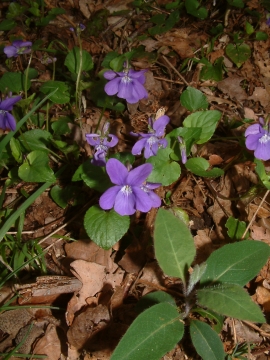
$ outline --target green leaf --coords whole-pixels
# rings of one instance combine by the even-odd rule
[[[115,212],[113,209],[109,211],[105,211],[99,208],[99,206],[92,206],[86,213],[84,219],[84,226],[87,233],[91,240],[104,249],[109,249],[118,241],[123,237],[128,230],[130,222],[129,216],[122,216]]]
[[[118,152],[109,157],[111,158],[114,158],[119,160],[120,161],[126,166],[128,164],[133,164],[135,160],[135,156],[133,155],[129,152]]]
[[[48,132],[45,130],[37,129],[33,129],[35,130],[30,130],[20,135],[18,139],[19,140],[21,145],[25,151],[41,150],[45,151],[49,151],[47,147],[49,146],[52,135]]]
[[[82,61],[81,70],[82,71],[88,71],[92,69],[94,65],[93,62],[92,58],[88,52],[84,50],[82,50],[82,59],[80,55],[80,50],[78,47],[74,47],[69,53],[66,57],[66,58],[64,63],[67,67],[71,73],[78,74],[79,70],[80,61]]]
[[[154,243],[156,258],[161,268],[167,275],[180,278],[184,281],[189,267],[194,259],[196,251],[193,238],[186,224],[170,212],[160,208],[158,211],[155,222],[154,233]]]
[[[192,112],[197,110],[202,109],[206,110],[208,108],[208,104],[207,97],[199,90],[195,88],[188,86],[186,90],[181,94],[180,99],[181,104],[187,109]]]
[[[175,162],[170,159],[170,155],[173,149],[167,148],[165,149],[159,149],[156,156],[151,157],[145,162],[153,164],[153,169],[150,175],[147,180],[151,182],[161,183],[163,186],[167,186],[171,184],[178,179],[181,173],[181,169],[179,164]]]
[[[196,0],[187,0],[189,1],[185,1],[185,5],[187,13],[192,15],[203,20],[208,17],[208,10],[204,7],[200,7],[200,2]]]
[[[206,270],[207,264],[205,263],[201,263],[200,265],[196,264],[193,268],[193,270],[189,278],[189,282],[187,290],[187,294],[191,294],[190,293],[194,287],[200,280]]]
[[[7,31],[12,29],[16,26],[16,22],[15,21],[10,19],[7,19],[0,22],[0,31]]]
[[[228,4],[232,6],[234,6],[238,8],[242,8],[244,7],[244,3],[243,0],[227,0]]]
[[[40,90],[43,94],[47,95],[56,90],[50,98],[50,99],[53,103],[60,104],[64,104],[69,102],[70,100],[70,95],[68,92],[69,89],[65,82],[59,81],[54,81],[50,80],[52,81],[48,81],[41,86]]]
[[[213,168],[209,170],[208,170],[210,165],[208,161],[206,159],[202,158],[192,158],[187,161],[185,165],[187,169],[193,173],[198,176],[205,177],[215,177],[222,176],[225,172],[221,169],[217,168]]]
[[[208,318],[211,322],[212,323],[211,326],[216,333],[220,333],[223,327],[224,317],[223,315],[218,314],[212,310],[199,308],[194,308],[193,307],[192,312],[195,312],[199,314],[204,318]]]
[[[168,139],[169,147],[174,150],[172,151],[174,152],[170,153],[170,158],[177,161],[181,160],[181,153],[180,144],[178,139],[178,135],[184,139],[186,147],[186,152],[187,156],[190,154],[191,148],[193,144],[197,143],[197,142],[200,138],[200,137],[202,130],[200,127],[196,128],[191,127],[187,128],[180,127],[175,129],[168,134],[166,136],[167,141]]]
[[[222,360],[225,358],[225,354],[222,342],[216,332],[212,330],[212,328],[207,324],[203,322],[196,320],[191,320],[190,325],[190,335],[194,346],[197,352],[202,358],[204,360]]]
[[[223,63],[224,59],[225,58],[221,57],[217,59],[214,64],[211,64],[206,58],[202,58],[200,61],[200,63],[204,64],[204,65],[200,73],[200,79],[206,81],[206,80],[221,81],[223,77],[223,71],[222,73],[223,67]]]
[[[251,280],[258,274],[270,255],[270,247],[266,244],[262,242],[250,240],[245,240],[240,242],[226,245],[212,253],[207,260],[207,268],[201,279],[201,285],[222,283],[226,282],[243,286]]]
[[[254,33],[254,28],[247,20],[245,24],[246,32],[249,36],[250,35],[253,33]]]
[[[184,332],[184,325],[179,319],[179,314],[176,307],[166,303],[162,303],[153,306],[149,309],[146,310],[137,317],[131,325],[124,336],[120,341],[113,354],[110,360],[140,360],[144,359],[151,360],[159,360],[181,340]]]
[[[7,90],[17,94],[24,90],[25,85],[24,85],[26,80],[25,75],[19,72],[7,72],[1,77],[0,82],[0,89],[4,94]],[[27,90],[30,88],[31,84],[28,78],[27,80]]]
[[[215,110],[208,110],[204,111],[199,111],[194,113],[190,115],[184,120],[183,125],[188,128],[193,127],[198,128],[196,127],[202,128],[202,130],[199,141],[197,141],[198,144],[202,144],[208,141],[212,136],[215,130],[217,124],[221,117],[221,113],[219,111]]]
[[[146,295],[141,297],[134,309],[137,313],[140,313],[144,311],[154,305],[165,302],[170,304],[175,307],[175,301],[173,297],[169,294],[163,291],[155,291],[150,293]]]
[[[13,138],[10,141],[10,146],[12,154],[15,160],[20,163],[22,162],[22,152],[19,141],[17,139]]]
[[[52,122],[51,126],[53,130],[55,135],[62,135],[71,133],[71,129],[69,128],[68,123],[70,123],[73,121],[68,117],[59,117],[57,121],[53,122]]]
[[[244,233],[246,229],[246,223],[235,218],[231,216],[230,216],[227,221],[225,225],[228,230],[228,232],[227,232],[230,238],[233,239],[241,240]]]
[[[205,288],[197,290],[197,298],[198,302],[201,306],[206,307],[213,310],[217,313],[236,318],[241,320],[245,320],[255,322],[265,323],[265,319],[258,305],[253,302],[246,291],[242,287],[238,285],[232,284],[227,284],[223,284]]]
[[[74,175],[72,179],[72,181],[76,181],[83,180],[87,186],[100,192],[104,192],[106,190],[111,186],[111,182],[106,172],[105,167],[96,166],[92,164],[91,163],[89,159],[88,161],[82,164],[77,170]]]
[[[254,161],[256,165],[256,169],[255,170],[263,184],[266,188],[268,190],[270,190],[270,175],[267,174],[269,173],[266,173],[264,164],[263,163],[261,160],[255,159]]]
[[[72,203],[73,206],[85,203],[85,199],[83,196],[81,188],[77,186],[72,185],[68,185],[64,188],[62,188],[58,185],[56,185],[51,189],[50,194],[55,203],[63,209],[67,207],[67,205]]]
[[[255,34],[255,39],[259,41],[266,41],[268,38],[268,34],[266,33],[261,31],[257,31]]]
[[[228,57],[235,63],[237,67],[241,67],[244,62],[251,56],[251,50],[248,44],[243,43],[239,45],[235,45],[230,43],[230,44],[227,45],[225,51]]]
[[[110,68],[110,62],[114,59],[119,56],[119,53],[114,51],[110,51],[112,52],[107,53],[104,58],[103,62],[101,64],[102,67],[106,69],[106,68]]]
[[[40,151],[36,150],[28,154],[26,160],[19,168],[18,174],[21,179],[27,182],[52,182],[56,180],[53,171],[49,166],[49,160],[48,156],[44,151]]]

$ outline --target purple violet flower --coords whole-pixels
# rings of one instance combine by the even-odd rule
[[[159,148],[166,148],[168,144],[166,139],[162,138],[165,134],[165,129],[170,120],[167,115],[163,115],[157,119],[154,123],[150,117],[148,121],[149,123],[149,131],[147,134],[141,133],[136,134],[136,133],[131,132],[132,135],[142,137],[135,144],[132,149],[132,155],[140,155],[144,147],[144,156],[147,160],[151,156],[155,156]]]
[[[178,136],[178,140],[180,144],[180,149],[182,161],[183,165],[184,164],[187,162],[186,147],[186,145],[184,139],[180,136]]]
[[[21,100],[21,96],[14,96],[16,97],[11,97],[7,98],[4,100],[0,101],[0,126],[3,130],[10,129],[13,131],[17,130],[16,129],[16,121],[13,115],[9,113],[13,108],[14,104]]]
[[[3,51],[7,56],[8,58],[15,57],[22,54],[27,54],[31,52],[32,42],[28,41],[18,40],[16,40],[12,42],[12,45],[8,46],[5,47]]]
[[[161,186],[163,184],[159,183],[154,183],[146,182],[145,184],[141,186],[141,189],[148,195],[152,202],[152,206],[150,207],[160,207],[161,203],[161,199],[160,198],[153,190]]]
[[[100,207],[105,210],[113,209],[122,216],[127,215],[132,215],[138,210],[142,212],[148,212],[152,207],[156,207],[160,205],[160,203],[157,199],[150,187],[154,188],[154,185],[144,184],[146,179],[150,174],[152,170],[152,164],[143,164],[130,171],[118,160],[112,158],[107,161],[106,170],[113,184],[115,185],[104,192],[99,201]]]
[[[140,100],[148,97],[148,94],[146,90],[143,85],[146,79],[144,73],[148,70],[142,70],[138,71],[125,69],[121,72],[116,72],[111,70],[104,72],[104,78],[111,81],[106,84],[104,89],[107,95],[116,95],[120,98],[126,99],[127,102],[131,104],[137,103]]]
[[[106,164],[106,156],[108,152],[109,148],[114,147],[118,142],[118,137],[112,134],[108,134],[109,123],[107,122],[104,126],[102,135],[96,134],[86,134],[86,139],[88,143],[92,146],[94,146],[94,152],[95,150],[94,156],[92,160],[92,164],[98,166],[105,166]],[[110,140],[108,139],[111,138]]]
[[[245,130],[246,144],[247,149],[251,150],[255,150],[254,152],[254,156],[258,159],[266,161],[270,159],[270,124],[268,124],[264,126],[264,119],[260,117],[259,120],[260,123],[254,124],[248,127],[246,131]]]

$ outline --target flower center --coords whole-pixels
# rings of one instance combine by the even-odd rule
[[[127,196],[131,194],[132,193],[132,189],[130,185],[125,185],[121,188],[121,192],[125,194]]]
[[[157,142],[158,142],[158,138],[155,136],[151,136],[147,141],[147,142],[150,146],[150,147]]]
[[[7,111],[0,109],[0,114],[4,114],[8,112]]]
[[[127,73],[123,78],[122,76],[122,82],[126,83],[130,83],[132,80],[128,75]]]
[[[270,136],[268,134],[264,134],[259,140],[260,143],[265,144],[269,142],[270,140]]]
[[[106,152],[108,151],[108,147],[104,145],[100,144],[100,145],[95,146],[95,150],[98,151],[100,150]]]

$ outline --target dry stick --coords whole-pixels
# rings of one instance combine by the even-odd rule
[[[167,59],[166,57],[162,55],[162,57],[164,60],[175,72],[186,85],[189,86],[189,84],[186,80],[178,71]]]
[[[155,76],[154,77],[155,79],[167,82],[178,84],[182,85],[184,83],[182,82],[168,79]]]
[[[253,223],[255,219],[258,212],[262,206],[263,203],[268,195],[270,191],[270,190],[267,190],[258,207],[253,216],[244,233],[241,238],[242,239],[244,239],[249,229]]]

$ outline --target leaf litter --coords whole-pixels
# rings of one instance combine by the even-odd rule
[[[13,292],[18,291],[21,297],[26,292],[28,304],[45,304],[63,308],[54,315],[41,308],[32,313],[24,308],[6,311],[0,314],[1,352],[7,351],[22,340],[31,323],[35,321],[27,341],[19,350],[23,353],[46,354],[49,359],[109,359],[115,346],[136,316],[134,306],[140,297],[154,290],[164,289],[179,297],[178,280],[164,276],[154,257],[153,249],[149,241],[152,235],[155,213],[153,209],[144,217],[137,214],[133,222],[142,227],[139,234],[130,233],[111,250],[103,250],[87,238],[82,228],[82,223],[78,217],[67,226],[58,230],[64,222],[76,215],[70,203],[65,210],[60,207],[45,193],[27,210],[24,226],[24,240],[47,236],[43,248],[52,247],[45,257],[47,269],[59,269],[58,278],[48,277],[45,285],[33,276],[24,278],[22,288],[11,285]],[[224,164],[229,165],[229,170],[224,177],[209,181],[202,178],[198,180],[184,173],[176,183],[158,190],[164,200],[166,193],[171,192],[170,206],[181,206],[189,214],[197,252],[195,263],[200,264],[216,249],[229,241],[225,225],[229,216],[250,221],[260,205],[261,196],[245,196],[251,186],[258,183],[253,164],[236,163],[240,149],[237,143],[232,141],[225,144],[221,142],[208,143],[200,149],[200,155],[210,161],[211,165]],[[193,86],[204,89],[212,109],[220,109],[225,116],[233,114],[234,122],[246,117],[256,120],[263,110],[269,112],[270,75],[269,40],[252,42],[252,57],[237,69],[223,49],[230,39],[225,35],[209,53],[211,65],[222,56],[228,70],[225,79],[209,84],[200,80],[191,60],[184,79]],[[128,121],[118,118],[113,123],[112,132],[120,137],[117,151],[130,150],[132,145],[131,130],[139,132],[147,126],[147,118],[162,106],[167,107],[173,126],[179,126],[188,113],[179,104],[179,93],[184,80],[174,70],[177,66],[175,57],[171,57],[172,68],[160,56],[153,68],[149,59],[140,59],[133,63],[139,69],[149,68],[146,85],[150,102],[141,101],[137,106],[130,106],[125,116]],[[143,40],[131,36],[131,48],[142,44],[148,52],[157,50],[162,54],[170,55],[173,51],[182,59],[194,58],[201,48],[208,47],[209,35],[204,30],[211,20],[198,21],[190,16],[184,20],[189,24]],[[61,41],[66,41],[68,48],[74,47],[74,41],[66,27],[66,21],[72,24],[90,19],[99,11],[105,9],[103,2],[69,1],[63,4],[68,18],[59,17],[42,30],[44,36],[49,39],[58,35],[61,27]],[[83,39],[83,48],[98,58],[102,53],[114,50],[117,37],[122,39],[137,32],[136,23],[126,21],[126,17],[109,16],[105,28],[99,37],[92,35]],[[240,321],[227,319],[224,324],[222,335],[225,349],[230,352],[236,343],[250,342],[263,345],[260,354],[249,358],[264,360],[268,358],[264,353],[264,346],[269,350],[269,344],[260,332]],[[84,139],[84,134],[90,132],[97,125],[101,114],[99,109],[91,108],[85,109],[82,128],[71,126],[70,141],[76,142],[85,159],[92,154]],[[268,320],[270,315],[270,275],[268,262],[255,280],[246,285],[257,303],[261,305]],[[250,230],[250,238],[270,244],[270,212],[268,198],[260,208]],[[194,358],[187,345],[179,345],[163,357],[164,360]],[[106,4],[106,10],[113,11],[130,10],[127,1],[114,1]],[[14,193],[10,193],[5,200],[5,206],[18,199],[18,187],[13,187]],[[228,31],[232,31],[237,25],[237,12],[228,19]],[[77,241],[67,243],[60,238],[70,235],[70,231]],[[262,21],[259,28],[270,36],[270,28]],[[42,290],[41,298],[34,300],[33,289]],[[250,8],[261,9],[257,1],[248,1]],[[110,118],[110,113],[104,112],[101,124]],[[42,78],[50,79],[52,74],[44,73]],[[16,28],[17,35],[24,30]],[[55,229],[60,241],[54,237]],[[48,0],[45,5],[52,6]],[[90,198],[92,194],[83,193]]]

